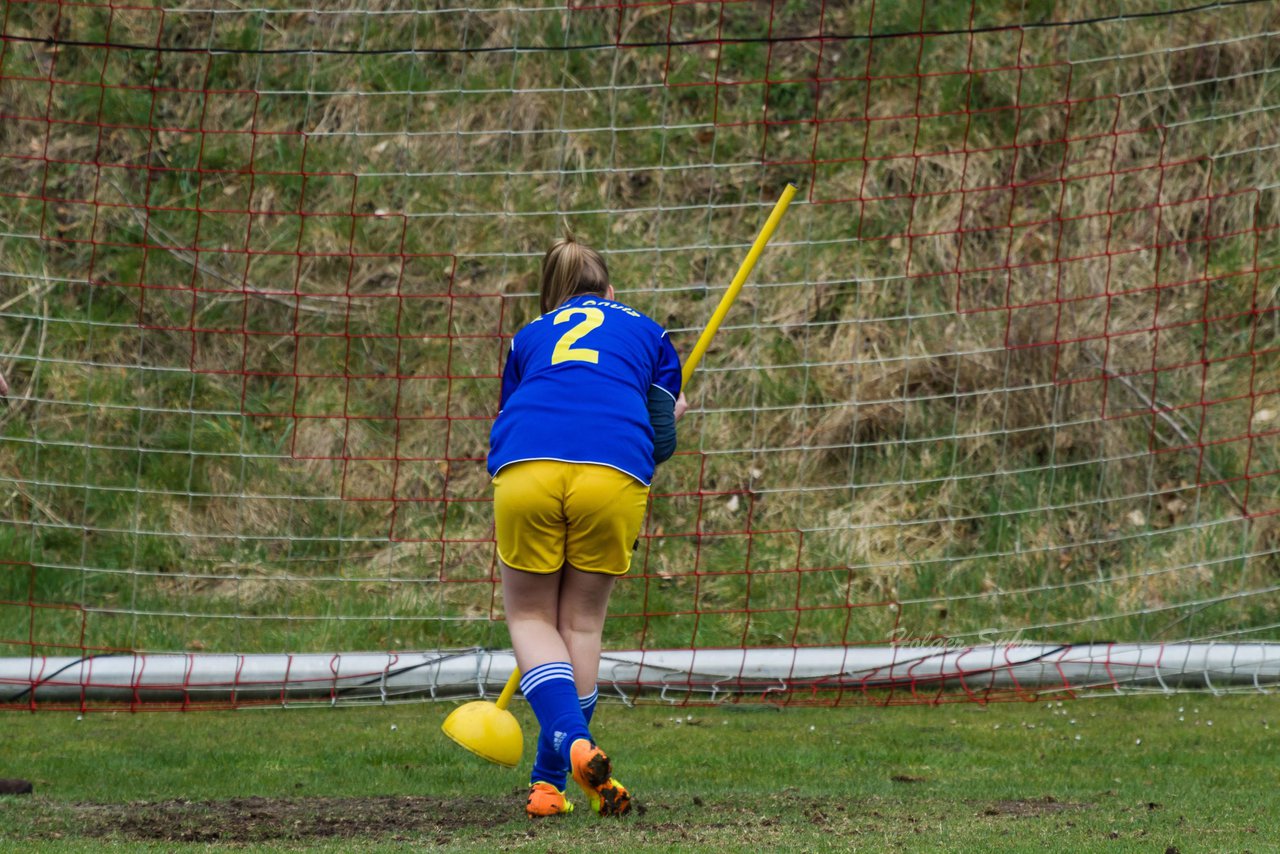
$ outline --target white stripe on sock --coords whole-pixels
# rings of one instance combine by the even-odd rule
[[[571,664],[567,662],[551,662],[534,668],[527,673],[523,674],[520,683],[521,693],[527,694],[549,680],[562,679],[573,681],[573,672]]]

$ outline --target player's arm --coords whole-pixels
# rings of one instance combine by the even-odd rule
[[[676,449],[677,442],[676,419],[676,401],[666,389],[653,385],[648,389],[647,404],[650,422],[654,432],[654,463],[661,463],[670,458]]]
[[[515,349],[515,339],[513,338],[509,349],[507,358],[502,372],[501,391],[499,411],[504,409],[510,396],[518,385],[521,377],[521,372]]]
[[[649,389],[647,399],[650,421],[654,431],[654,463],[661,463],[670,458],[676,449],[677,439],[676,421],[683,415],[688,406],[681,388],[682,381],[679,359],[669,338],[664,333],[660,342],[659,358],[652,384]]]

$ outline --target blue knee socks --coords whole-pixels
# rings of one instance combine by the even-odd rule
[[[578,697],[579,704],[588,726],[592,719],[598,700],[598,689],[593,689],[591,694],[585,697]]]
[[[588,723],[595,709],[598,692],[594,691],[588,697],[578,697],[574,686],[572,666],[567,662],[552,662],[536,667],[521,676],[520,685],[522,693],[532,708],[540,726],[537,752],[531,774],[531,782],[544,781],[563,791],[567,782],[570,746],[579,738],[591,739]]]

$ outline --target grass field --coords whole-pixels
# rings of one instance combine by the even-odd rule
[[[0,776],[23,776],[36,784],[34,796],[0,798],[0,848],[43,854],[113,850],[166,851],[392,851],[419,844],[438,850],[574,851],[589,848],[665,851],[1021,851],[1206,852],[1275,851],[1280,812],[1274,792],[1274,737],[1280,714],[1274,696],[1153,696],[942,707],[818,709],[751,706],[695,708],[601,706],[596,733],[615,755],[620,777],[633,788],[640,808],[622,820],[601,820],[582,809],[565,818],[531,823],[521,813],[529,756],[518,771],[488,765],[456,747],[438,732],[451,704],[181,715],[8,715],[0,729]],[[532,717],[517,703],[529,744]]]

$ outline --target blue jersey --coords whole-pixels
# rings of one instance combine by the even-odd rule
[[[653,386],[676,399],[682,384],[679,359],[665,331],[655,321],[622,303],[591,295],[578,295],[529,323],[515,334],[502,377],[501,409],[491,431],[487,470],[491,476],[507,464],[534,459],[606,465],[621,471],[648,485],[654,473],[654,433],[646,400]]]

